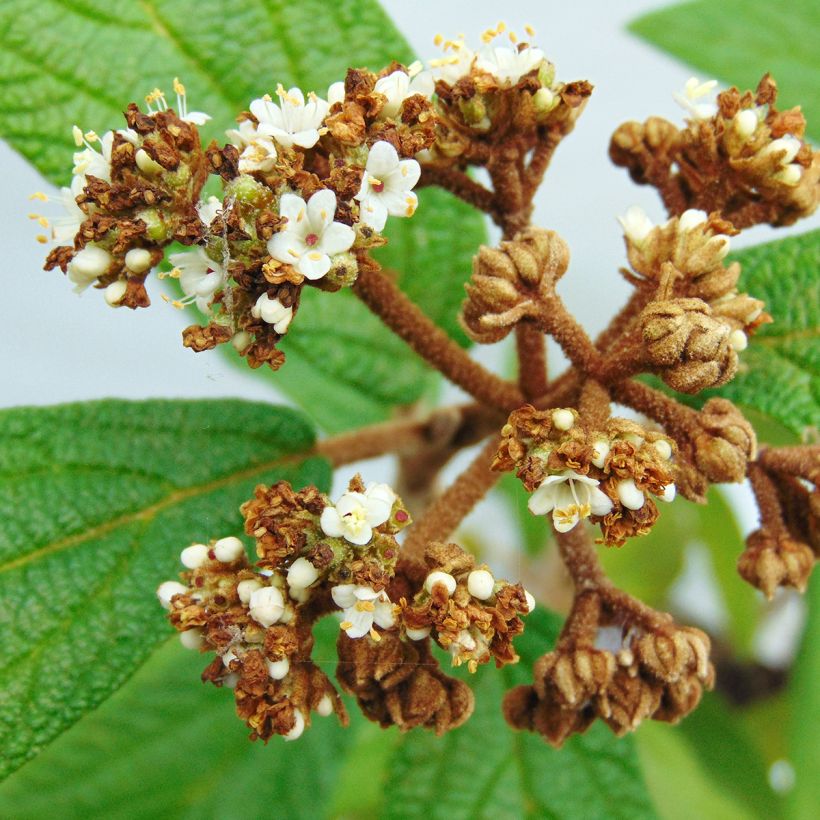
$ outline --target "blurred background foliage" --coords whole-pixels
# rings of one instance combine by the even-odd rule
[[[297,744],[250,744],[225,692],[196,684],[203,661],[170,639],[100,708],[80,704],[87,715],[0,785],[0,815],[14,818],[73,817],[508,817],[815,818],[820,804],[820,762],[815,733],[820,720],[820,581],[816,577],[807,596],[808,622],[800,641],[776,655],[761,653],[761,637],[780,611],[795,604],[784,594],[769,605],[738,578],[734,565],[743,543],[734,507],[720,490],[713,490],[707,507],[680,500],[667,508],[653,532],[624,549],[603,552],[606,570],[617,584],[648,602],[708,628],[714,639],[721,684],[680,727],[644,724],[633,738],[617,741],[601,725],[556,752],[535,738],[511,733],[497,709],[503,689],[526,679],[531,662],[555,639],[561,618],[538,611],[519,644],[523,664],[501,674],[484,669],[474,678],[478,707],[470,722],[444,739],[382,731],[352,713],[352,727],[342,732],[332,719],[319,719]],[[351,59],[375,67],[411,54],[374,0],[354,0],[334,6],[314,0],[292,4],[237,0],[225,18],[220,0],[200,0],[195,16],[183,0],[157,0],[113,6],[100,0],[5,3],[0,10],[0,75],[6,91],[0,106],[0,133],[55,183],[67,182],[68,127],[75,121],[101,129],[116,125],[121,103],[181,74],[197,107],[214,115],[209,136],[266,89],[250,85],[242,66],[253,63],[254,75],[319,89],[341,74]],[[764,0],[699,0],[648,14],[633,24],[632,31],[722,82],[753,87],[765,69],[776,75],[786,104],[802,102],[816,139],[820,115],[818,94],[820,22],[814,0],[797,0],[775,11]],[[366,344],[344,351],[335,335],[339,307],[328,308],[319,294],[304,312],[277,385],[303,406],[312,421],[329,432],[386,417],[393,407],[436,393],[434,376],[348,298],[344,310],[365,328]],[[472,252],[485,234],[481,220],[441,193],[427,191],[417,219],[395,226],[385,262],[406,274],[401,283],[433,317],[465,343],[453,320]],[[766,384],[731,396],[747,408],[764,442],[789,445],[817,415],[817,339],[801,358],[808,401],[800,418],[764,416]],[[521,485],[505,476],[495,497],[515,524],[531,575],[556,563],[541,521],[529,515]],[[801,262],[802,291],[782,295],[784,312],[817,296],[817,269]],[[314,658],[333,666],[335,622],[325,621]],[[764,253],[747,275],[768,277],[779,270]],[[439,236],[458,223],[460,243],[442,254]],[[17,719],[31,704],[5,698],[1,706]],[[124,53],[115,34],[127,25],[133,47]],[[165,635],[159,614],[149,627],[152,643]],[[803,252],[816,263],[818,239],[815,231]],[[544,588],[539,596],[560,611],[561,597]],[[480,535],[467,532],[477,550],[487,549]]]

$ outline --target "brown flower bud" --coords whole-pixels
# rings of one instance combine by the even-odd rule
[[[615,165],[627,168],[633,181],[639,184],[646,184],[653,176],[652,170],[655,165],[665,166],[671,164],[670,155],[675,149],[679,131],[671,122],[659,117],[651,117],[644,124],[634,121],[626,122],[619,126],[612,135],[609,148],[609,156]]]
[[[426,642],[406,642],[394,633],[384,632],[378,644],[368,638],[351,639],[341,632],[337,644],[339,660],[337,677],[344,690],[355,696],[366,717],[384,727],[395,725],[403,732],[416,727],[430,728],[441,734],[464,723],[472,713],[474,706],[472,690],[461,681],[447,676],[441,671]]]
[[[664,631],[646,633],[635,644],[635,654],[641,668],[659,680],[669,683],[674,683],[691,674],[706,682],[711,676],[711,666],[709,661],[710,641],[706,634],[694,627],[681,627],[669,632]]]
[[[645,679],[626,668],[618,668],[606,692],[600,697],[597,705],[598,713],[619,737],[634,729],[645,719],[652,716],[659,707],[664,690],[663,684]]]
[[[506,336],[518,322],[527,317],[535,317],[538,312],[537,304],[541,293],[552,285],[566,270],[570,254],[566,243],[554,232],[528,227],[509,242],[502,242],[499,248],[482,247],[473,262],[473,276],[465,286],[467,298],[463,304],[460,319],[465,330],[475,341],[486,343],[498,341]]]
[[[721,385],[731,379],[737,368],[737,355],[729,341],[731,330],[730,326],[713,318],[709,306],[700,299],[669,299],[650,303],[641,316],[642,331],[647,358],[659,370],[659,374],[670,387],[681,392],[696,393],[704,389]]]
[[[740,412],[730,401],[720,398],[713,398],[706,402],[699,416],[701,431],[694,438],[694,453],[696,465],[709,481],[717,483],[726,482],[740,482],[744,480],[748,462],[756,458],[757,448],[757,439],[753,428]]]
[[[784,535],[774,535],[764,529],[753,532],[747,539],[747,547],[738,560],[738,572],[749,583],[761,590],[770,600],[778,587],[794,587],[801,592],[805,590],[815,562],[814,552],[809,546]]]
[[[684,677],[672,684],[668,684],[664,690],[660,705],[651,717],[654,720],[675,724],[695,709],[701,700],[704,686],[694,674]],[[711,689],[711,682],[705,687]]]
[[[611,652],[581,647],[569,652],[551,652],[539,659],[533,668],[535,690],[542,699],[550,699],[565,707],[577,707],[607,688],[617,668],[617,661]]]

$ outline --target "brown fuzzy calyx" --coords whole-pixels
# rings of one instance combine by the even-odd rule
[[[784,534],[774,534],[764,528],[753,532],[746,540],[747,547],[738,560],[738,571],[742,578],[760,590],[771,600],[778,587],[792,587],[804,593],[816,559],[811,547]]]
[[[757,439],[754,429],[741,413],[730,401],[720,398],[712,398],[706,402],[698,416],[700,431],[693,438],[694,459],[698,468],[710,482],[717,483],[728,482],[741,482],[745,479],[748,463],[757,457]]]

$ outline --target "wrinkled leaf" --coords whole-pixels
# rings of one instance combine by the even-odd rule
[[[802,104],[813,140],[820,140],[820,98],[817,93],[817,80],[820,64],[817,42],[820,37],[820,20],[816,0],[794,0],[785,6],[774,5],[768,0],[697,0],[654,11],[631,23],[630,30],[711,76],[738,85],[740,89],[755,88],[761,76],[768,71],[775,77],[781,90],[779,101],[781,109]]]
[[[179,551],[192,542],[242,532],[239,504],[251,495],[255,483],[286,479],[299,486],[311,483],[327,488],[331,469],[324,459],[307,457],[314,440],[313,430],[301,414],[287,408],[237,401],[151,401],[140,402],[106,401],[41,408],[22,408],[0,411],[0,632],[4,637],[4,661],[0,675],[0,746],[3,750],[0,776],[7,775],[120,686],[169,632],[153,592],[159,583],[179,573]]]
[[[188,0],[147,0],[113,5],[102,0],[67,3],[56,0],[25,0],[0,5],[2,100],[0,104],[0,135],[55,183],[65,184],[70,177],[73,123],[100,132],[122,125],[122,111],[130,100],[140,101],[154,86],[167,89],[176,75],[185,81],[190,106],[214,116],[203,129],[205,137],[224,140],[224,131],[253,99],[273,90],[278,82],[316,90],[320,95],[352,65],[380,68],[394,59],[412,60],[410,49],[375,0],[351,0],[340,5],[311,0],[293,4],[266,0],[235,0],[227,11],[223,0],[200,0],[193,15]],[[310,293],[285,345],[289,362],[278,374],[259,369],[274,385],[304,405],[310,416],[330,432],[385,418],[393,406],[416,401],[428,387],[431,371],[348,294],[330,298]],[[460,284],[469,276],[471,255],[485,234],[481,216],[443,192],[423,192],[419,211],[412,220],[393,219],[388,233],[394,246],[384,253],[385,263],[403,272],[401,282],[431,317],[464,342],[456,323],[456,310],[461,298]]]
[[[221,820],[274,816],[308,820],[326,815],[342,766],[364,721],[355,715],[350,730],[340,729],[335,717],[314,717],[313,724],[296,743],[288,743],[276,737],[267,745],[247,740],[248,730],[234,713],[233,692],[201,683],[199,676],[210,657],[184,650],[175,637],[153,655],[125,686],[61,737],[44,753],[0,785],[0,805],[4,816],[34,820],[52,815],[56,805],[63,820],[84,820],[89,817],[122,818],[209,818]],[[318,629],[319,638],[313,655],[317,659],[336,657],[333,643],[338,627],[329,620]],[[331,675],[335,664],[329,661],[321,665]]]
[[[410,733],[397,749],[387,777],[384,818],[519,818],[523,817],[646,818],[655,817],[631,738],[617,739],[604,725],[596,725],[583,736],[572,738],[561,751],[554,750],[537,735],[512,731],[504,720],[499,706],[504,692],[514,685],[531,681],[532,663],[553,645],[560,625],[559,619],[540,610],[528,616],[526,632],[515,643],[521,657],[521,664],[501,670],[483,668],[469,679],[476,695],[476,711],[465,725],[438,739],[428,734]]]

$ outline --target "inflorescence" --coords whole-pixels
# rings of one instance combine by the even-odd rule
[[[556,746],[600,717],[620,735],[647,718],[676,722],[694,708],[714,679],[709,637],[617,590],[603,574],[585,519],[597,526],[599,544],[621,547],[649,531],[676,494],[703,503],[710,483],[751,480],[762,518],[738,564],[741,576],[771,596],[780,585],[804,589],[820,546],[820,450],[815,446],[773,448],[758,445],[754,430],[732,402],[712,397],[698,411],[632,377],[651,372],[678,393],[696,394],[730,381],[758,327],[773,320],[762,301],[739,290],[740,264],[727,258],[732,235],[755,224],[789,225],[818,207],[820,157],[804,139],[805,121],[799,109],[777,110],[777,86],[767,74],[753,93],[691,80],[676,98],[687,114],[681,127],[656,117],[616,128],[609,154],[637,183],[657,188],[669,218],[657,226],[637,207],[621,217],[633,296],[598,339],[591,340],[561,301],[555,286],[569,268],[569,248],[557,233],[530,225],[532,201],[557,147],[573,129],[593,90],[587,81],[561,82],[543,51],[512,36],[513,47],[493,44],[506,29],[499,23],[476,52],[459,40],[435,39],[443,54],[426,66],[394,63],[377,72],[352,68],[322,96],[279,85],[240,114],[226,145],[203,144],[198,130],[208,115],[188,111],[185,88],[175,79],[176,107],[157,89],[125,111],[125,128],[99,135],[75,128],[74,178],[62,197],[67,214],[53,222],[47,269],[60,268],[79,292],[93,285],[112,307],[148,307],[146,280],[152,269],[177,280],[183,293],[174,306],[195,305],[208,322],[184,330],[183,345],[199,352],[230,342],[252,367],[285,363],[277,342],[292,329],[304,286],[332,292],[348,287],[401,339],[473,398],[475,403],[403,418],[318,444],[336,466],[391,451],[400,455],[400,484],[419,497],[416,522],[392,488],[354,478],[335,504],[315,487],[259,486],[241,510],[258,559],[252,567],[239,537],[185,547],[180,581],[164,581],[157,593],[185,647],[213,655],[202,679],[234,690],[237,711],[255,738],[298,738],[316,714],[347,722],[346,707],[330,679],[311,659],[314,625],[328,613],[339,616],[337,681],[372,721],[405,729],[421,726],[444,732],[469,718],[474,702],[469,686],[439,668],[441,653],[473,672],[482,663],[516,663],[515,641],[536,601],[521,585],[503,580],[448,538],[503,472],[514,472],[530,495],[528,508],[551,528],[575,588],[575,601],[555,649],[536,662],[533,684],[509,691],[503,709],[512,726],[539,732]],[[373,258],[388,219],[413,217],[419,203],[415,188],[437,185],[489,215],[504,234],[498,246],[478,249],[459,319],[474,342],[494,343],[514,332],[519,362],[518,383],[503,380],[472,360],[409,300]],[[465,473],[428,505],[437,472],[459,449],[488,439]],[[571,362],[568,371],[549,379],[544,338],[554,338]],[[642,423],[611,415],[613,401],[644,414]],[[209,176],[222,179],[223,198],[202,197]],[[489,186],[467,172],[483,167]]]

